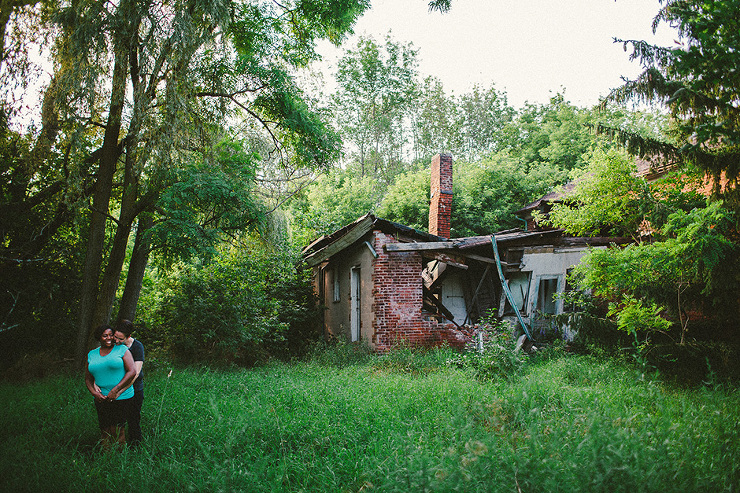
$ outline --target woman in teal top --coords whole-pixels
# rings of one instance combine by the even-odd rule
[[[94,335],[100,342],[100,347],[92,350],[88,353],[85,379],[87,388],[94,397],[101,435],[101,441],[105,449],[109,448],[112,443],[117,442],[121,447],[125,442],[125,425],[134,393],[131,384],[136,375],[133,357],[126,346],[116,346],[113,329],[106,324],[95,328]]]

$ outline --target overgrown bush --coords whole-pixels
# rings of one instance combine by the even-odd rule
[[[712,386],[730,382],[740,381],[740,366],[736,363],[740,357],[740,347],[721,342],[705,341],[694,341],[682,344],[669,341],[661,343],[648,345],[642,349],[647,362],[658,370],[667,378],[683,385],[697,385],[704,384]]]
[[[307,277],[295,269],[293,259],[289,254],[251,243],[245,248],[223,252],[211,262],[184,267],[171,279],[153,318],[156,325],[150,331],[161,334],[175,357],[185,363],[212,362],[222,364],[254,365],[265,361],[272,357],[288,357],[304,350],[308,341],[316,338],[318,333],[315,303]]]
[[[633,347],[635,338],[624,331],[618,331],[615,322],[606,317],[606,308],[598,303],[596,299],[589,294],[579,290],[573,290],[557,295],[570,310],[554,317],[555,325],[568,327],[571,337],[569,347],[576,352],[602,354],[618,354],[626,347]],[[574,284],[578,279],[573,279]]]
[[[81,289],[81,274],[84,257],[85,245],[81,239],[80,230],[85,223],[61,228],[58,237],[54,237],[45,249],[35,255],[35,260],[16,263],[9,261],[15,254],[10,252],[8,248],[16,239],[7,231],[8,221],[19,222],[28,234],[38,234],[34,228],[47,222],[38,218],[34,223],[27,223],[27,217],[3,217],[0,221],[4,226],[0,243],[0,256],[4,258],[3,272],[0,276],[0,370],[5,370],[26,357],[48,348],[48,341],[53,339],[73,341],[76,335],[77,306]],[[70,357],[73,351],[66,344],[51,348],[55,359],[59,360]],[[18,244],[25,244],[31,241],[23,240]]]
[[[513,379],[519,374],[524,364],[523,353],[515,349],[515,338],[510,324],[504,320],[498,320],[492,314],[484,318],[478,329],[482,334],[483,343],[481,348],[477,340],[470,343],[463,352],[449,359],[448,364],[455,367],[471,369],[476,377],[482,380]]]

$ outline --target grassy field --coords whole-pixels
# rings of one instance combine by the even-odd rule
[[[30,383],[0,383],[0,491],[289,491],[354,492],[358,491],[627,492],[651,491],[708,492],[740,490],[740,395],[734,387],[679,389],[643,375],[640,371],[613,361],[570,355],[527,361],[513,377],[481,380],[472,369],[448,364],[449,352],[416,355],[408,351],[384,358],[320,356],[308,362],[246,370],[173,369],[151,365],[147,374],[144,416],[145,441],[140,449],[104,453],[96,447],[98,432],[92,400],[84,387],[83,376],[57,376]]]

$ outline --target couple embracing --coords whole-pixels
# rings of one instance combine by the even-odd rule
[[[87,388],[94,398],[101,435],[101,442],[104,448],[108,448],[116,442],[119,447],[126,443],[125,426],[128,422],[129,443],[134,446],[139,444],[142,438],[140,424],[143,395],[143,380],[142,369],[144,361],[144,349],[142,343],[131,336],[133,325],[129,320],[123,320],[114,329],[106,324],[95,328],[94,337],[101,345],[88,353],[85,378]]]

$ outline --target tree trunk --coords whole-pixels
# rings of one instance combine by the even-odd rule
[[[94,189],[88,241],[83,270],[83,281],[77,325],[76,360],[80,365],[84,364],[91,329],[102,321],[93,319],[98,290],[98,285],[105,238],[105,233],[116,165],[121,152],[118,143],[121,126],[121,120],[125,97],[127,69],[127,50],[119,48],[116,52],[112,83],[111,99],[99,166]]]
[[[110,252],[108,257],[95,306],[93,318],[96,324],[101,323],[110,323],[111,313],[113,304],[118,287],[123,264],[125,261],[127,246],[134,218],[128,215],[120,217]]]
[[[137,171],[141,152],[139,149],[140,135],[145,112],[151,101],[154,91],[149,92],[145,91],[145,85],[141,83],[139,70],[138,47],[133,43],[129,48],[129,65],[133,90],[133,112],[128,130],[128,136],[126,142],[126,154],[124,172],[123,194],[121,199],[119,219],[95,308],[95,319],[109,323],[116,294],[119,286],[122,269],[125,261],[128,244],[132,227],[136,218],[144,208],[139,201],[139,183],[140,175]],[[133,17],[132,24],[134,33],[138,28],[140,17]]]
[[[148,261],[150,249],[150,243],[146,236],[147,231],[153,226],[154,220],[152,214],[144,213],[139,216],[135,242],[130,262],[123,295],[121,301],[117,318],[119,321],[124,319],[132,321],[135,320],[138,301],[141,291],[146,268]]]
[[[138,125],[132,121],[134,128],[130,128],[129,133],[132,137],[127,144],[124,185],[124,190],[120,207],[119,219],[103,276],[94,312],[94,320],[109,324],[116,293],[119,285],[122,268],[125,261],[127,247],[132,227],[138,213],[137,208],[138,188],[138,178],[135,173],[138,139],[135,138],[139,130]],[[138,120],[135,116],[133,120]]]

